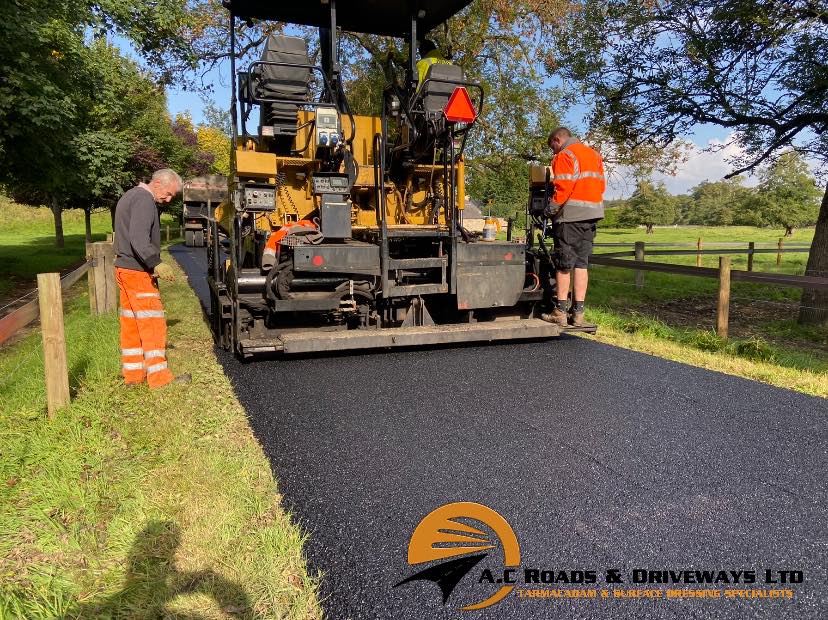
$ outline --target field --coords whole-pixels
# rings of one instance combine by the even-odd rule
[[[83,212],[79,210],[69,210],[63,213],[63,221],[65,244],[63,248],[56,248],[54,237],[54,224],[52,212],[44,207],[30,207],[17,204],[0,194],[0,307],[4,301],[30,289],[34,286],[35,275],[39,272],[63,271],[82,262],[85,254],[85,232]],[[112,232],[109,210],[93,212],[91,217],[93,241],[105,240],[107,234]],[[165,224],[173,224],[174,219],[164,213],[161,220]]]
[[[795,322],[801,293],[799,289],[734,282],[732,286],[729,341],[722,341],[714,332],[718,282],[714,279],[648,272],[644,276],[644,288],[640,290],[634,286],[634,270],[594,265],[590,271],[591,284],[588,296],[588,317],[600,325],[599,339],[684,361],[691,355],[698,364],[815,394],[828,395],[828,327],[801,327]],[[627,243],[641,241],[653,243],[677,242],[692,243],[701,236],[705,243],[725,242],[777,242],[780,232],[747,227],[715,228],[658,228],[649,236],[641,229],[600,230],[595,243]],[[755,255],[754,271],[802,275],[805,269],[808,253],[785,253],[778,268],[775,253]],[[695,266],[695,256],[650,256],[647,260]],[[809,243],[813,234],[813,229],[797,231],[786,243]],[[733,269],[747,269],[747,255],[731,255]],[[702,266],[718,267],[718,256],[703,256]],[[626,248],[599,248],[595,253],[621,251]]]

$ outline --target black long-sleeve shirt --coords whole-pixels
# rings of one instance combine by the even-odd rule
[[[115,215],[115,248],[116,256],[115,265],[122,268],[152,273],[155,267],[161,262],[160,253],[160,227],[159,214],[151,191],[143,186],[136,186],[125,193],[117,203]]]

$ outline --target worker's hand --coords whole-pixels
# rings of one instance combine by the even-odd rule
[[[560,210],[561,206],[550,202],[544,210],[544,215],[547,217],[554,217]]]
[[[162,262],[155,266],[153,273],[153,276],[159,279],[171,282],[175,281],[176,277],[174,269],[167,263]]]

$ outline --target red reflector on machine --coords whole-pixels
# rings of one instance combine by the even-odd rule
[[[464,87],[456,87],[444,109],[444,113],[447,120],[451,122],[457,122],[470,123],[474,121],[477,115],[467,91]]]
[[[513,253],[511,252],[506,252],[508,253],[504,254],[504,260],[509,261],[513,259]]]
[[[324,262],[323,256],[317,255],[313,256],[313,257],[311,261],[314,266],[321,266]]]

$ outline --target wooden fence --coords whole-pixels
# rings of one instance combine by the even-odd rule
[[[88,279],[89,304],[91,315],[100,316],[116,310],[118,305],[118,289],[115,277],[115,253],[111,233],[106,241],[86,244],[86,262],[62,277],[56,273],[37,274],[37,288],[17,300],[22,301],[36,292],[37,295],[0,319],[0,346],[40,316],[43,347],[48,414],[51,418],[56,411],[70,403],[66,349],[64,330],[62,294],[86,274]],[[180,237],[183,229],[178,227],[165,226],[164,239],[169,243],[173,231]]]
[[[811,246],[781,247],[768,249],[756,248],[752,241],[745,247],[744,243],[727,243],[722,245],[742,247],[731,249],[711,249],[703,250],[700,245],[694,250],[659,250],[645,251],[645,242],[635,242],[634,249],[630,251],[593,254],[589,259],[591,264],[635,270],[635,287],[641,289],[644,285],[644,271],[650,271],[700,277],[715,278],[719,281],[716,325],[718,335],[724,339],[728,338],[728,328],[731,284],[732,280],[816,290],[828,290],[828,278],[813,276],[801,276],[753,271],[753,255],[757,253],[777,253],[777,265],[783,252],[808,252]],[[693,255],[697,255],[697,266],[645,261],[645,256],[658,256]],[[721,254],[748,254],[748,271],[731,270],[731,258]],[[719,255],[719,268],[700,267],[700,256],[705,255]],[[594,244],[599,247],[626,247],[619,244]],[[682,245],[687,244],[651,244],[659,247]],[[621,257],[634,257],[633,261]]]

